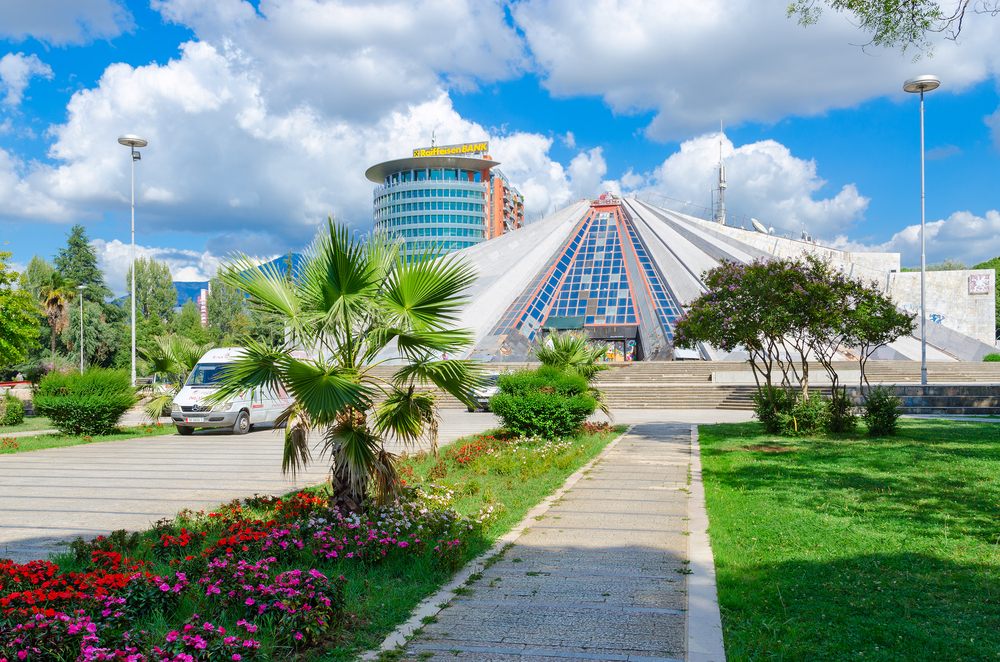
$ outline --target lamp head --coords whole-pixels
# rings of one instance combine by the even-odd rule
[[[118,142],[124,146],[137,147],[143,147],[147,146],[148,142],[145,138],[134,134],[124,134],[118,137]]]
[[[79,285],[75,287],[75,289],[79,290],[83,291],[81,290],[87,289],[87,285]]]
[[[932,75],[921,75],[909,79],[905,81],[903,87],[904,91],[911,93],[920,93],[933,90],[939,87],[941,82],[940,79]]]

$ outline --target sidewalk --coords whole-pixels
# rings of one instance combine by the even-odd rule
[[[431,659],[534,662],[599,660],[645,662],[724,661],[711,555],[707,542],[698,455],[692,452],[693,428],[690,424],[649,422],[637,425],[520,537],[499,562],[483,572],[483,577],[469,586],[470,592],[456,598],[406,646],[406,652],[434,654]]]

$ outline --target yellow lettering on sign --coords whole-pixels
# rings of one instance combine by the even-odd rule
[[[414,157],[448,156],[488,152],[488,141],[484,142],[454,145],[439,146],[424,148],[415,148],[412,153]]]

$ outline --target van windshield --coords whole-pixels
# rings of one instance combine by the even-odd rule
[[[198,363],[185,382],[185,386],[216,386],[220,383],[226,372],[233,364],[229,363]]]

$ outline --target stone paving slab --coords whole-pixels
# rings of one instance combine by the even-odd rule
[[[468,598],[479,601],[535,603],[548,602],[629,607],[643,607],[681,610],[685,608],[686,590],[682,575],[675,573],[670,577],[645,574],[627,575],[568,573],[553,574],[545,571],[536,571],[495,573],[490,569]]]
[[[406,648],[434,653],[434,659],[487,660],[637,660],[678,662],[685,659],[688,540],[686,536],[690,497],[687,487],[690,457],[690,425],[638,425],[588,471],[518,538],[513,548],[469,587],[472,591],[453,601]]]

